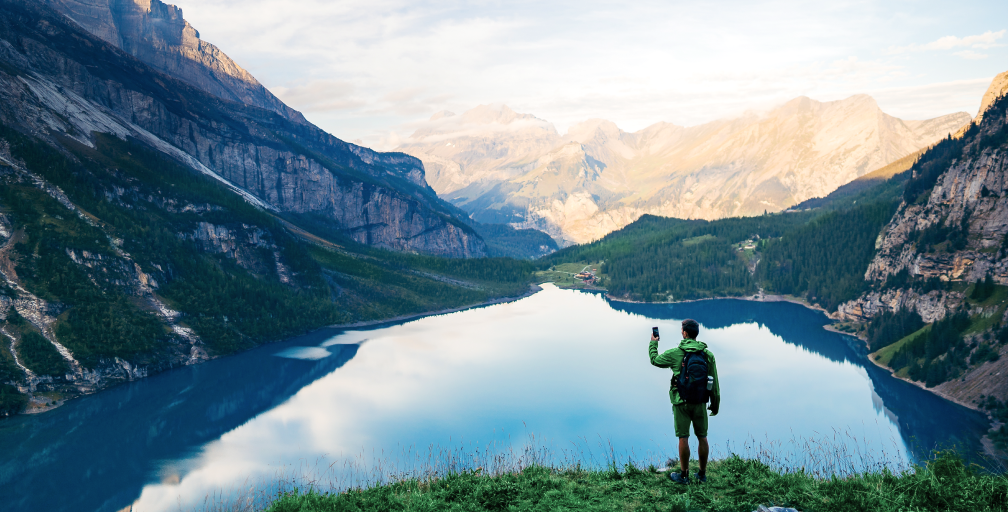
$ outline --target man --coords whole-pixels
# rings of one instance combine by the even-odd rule
[[[674,429],[679,442],[680,473],[669,471],[669,478],[678,483],[689,484],[688,465],[690,456],[689,437],[689,430],[691,423],[698,440],[699,471],[696,475],[696,480],[701,483],[706,483],[706,469],[709,452],[707,437],[708,423],[707,411],[704,403],[688,403],[680,394],[677,384],[680,375],[684,370],[685,357],[689,353],[699,353],[706,357],[707,375],[714,380],[709,392],[711,417],[718,414],[720,399],[719,382],[714,355],[708,350],[706,344],[696,340],[699,330],[699,325],[695,320],[687,319],[682,322],[682,340],[678,346],[661,354],[658,353],[658,338],[652,335],[649,347],[649,356],[652,365],[662,368],[671,368],[673,373],[669,395],[673,407]]]

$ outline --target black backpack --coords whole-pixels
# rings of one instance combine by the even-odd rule
[[[703,351],[687,351],[684,355],[676,387],[681,398],[688,404],[703,404],[708,402],[708,392],[707,388],[708,376],[708,361],[706,355]]]

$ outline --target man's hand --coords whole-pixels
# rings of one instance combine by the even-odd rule
[[[657,337],[652,334],[651,339],[651,341],[658,341],[659,339],[659,337]]]
[[[717,415],[719,410],[719,406],[717,405],[711,404],[709,408],[708,408],[711,412],[710,416],[715,416]]]

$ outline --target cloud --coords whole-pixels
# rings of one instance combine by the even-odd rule
[[[809,0],[725,0],[714,7],[704,2],[644,0],[629,4],[589,0],[478,2],[418,0],[176,0],[193,26],[284,100],[333,135],[377,145],[414,132],[421,122],[440,110],[464,112],[477,105],[498,102],[553,122],[559,132],[587,118],[606,118],[631,132],[660,121],[690,126],[782,103],[800,95],[826,101],[875,90],[997,75],[1008,56],[1004,43],[1008,32],[989,25],[976,29],[977,20],[1008,20],[1008,2],[953,5],[944,0],[871,3],[871,9],[861,0],[822,3]],[[916,117],[940,116],[950,103],[942,100],[926,112],[914,107]],[[974,109],[975,100],[955,103],[955,110]],[[947,54],[948,59],[933,59],[935,53]]]
[[[555,127],[548,121],[526,114],[517,113],[507,106],[499,104],[480,105],[469,110],[460,115],[434,115],[431,119],[417,124],[416,129],[404,143],[430,143],[472,136],[485,136],[488,132],[502,135],[515,134],[519,136],[526,136],[530,134],[557,133]]]
[[[973,50],[965,50],[953,53],[953,55],[959,56],[971,60],[975,60],[986,59],[989,55],[971,51]]]
[[[1006,34],[1006,28],[996,32],[992,31],[988,31],[981,34],[973,35],[960,38],[956,36],[945,36],[926,44],[920,45],[911,45],[896,47],[891,47],[887,50],[889,54],[899,54],[908,52],[927,51],[940,51],[966,47],[978,49],[987,49],[1004,46],[996,42]],[[965,53],[972,55],[980,55],[973,52],[958,52],[957,55]],[[978,58],[976,57],[966,56],[965,58]]]
[[[962,47],[969,47],[983,49],[988,49],[997,46],[996,41],[1004,36],[1006,32],[1004,29],[997,32],[988,31],[982,34],[969,36],[963,38],[959,38],[954,36],[946,36],[925,45],[923,49],[930,50],[945,50]]]

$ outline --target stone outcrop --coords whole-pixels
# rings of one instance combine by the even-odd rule
[[[995,102],[1004,95],[1008,73],[1002,73],[995,78],[984,97],[975,126],[962,132],[962,151],[940,174],[925,201],[901,204],[893,218],[883,229],[876,242],[876,253],[865,274],[866,281],[881,285],[892,276],[904,272],[918,282],[929,279],[974,282],[990,275],[999,284],[1008,284],[1008,148],[1004,135],[1008,129],[1008,106],[1005,101]],[[940,319],[965,303],[961,293],[934,291],[924,295],[908,289],[889,289],[868,293],[839,307],[836,317],[842,319],[863,320],[885,311],[894,311],[902,308],[916,310],[927,323]],[[957,248],[943,238],[933,246],[923,241],[922,233],[940,228],[950,235],[959,232],[965,236],[964,247]]]
[[[1008,93],[1008,71],[999,74],[995,77],[983,96],[981,100],[981,104],[978,113],[974,122],[979,123],[982,121],[984,114],[990,107],[994,101]]]
[[[438,193],[471,213],[477,221],[510,222],[517,226],[539,228],[567,243],[589,242],[632,222],[644,214],[707,219],[779,211],[813,197],[822,197],[842,185],[946,137],[971,121],[966,112],[923,121],[904,121],[885,114],[870,96],[858,95],[840,101],[820,102],[801,96],[763,115],[752,114],[689,128],[661,122],[634,133],[625,132],[609,121],[594,119],[573,126],[561,137],[550,123],[527,114],[519,114],[502,105],[478,107],[458,116],[439,112],[398,148],[423,160],[429,172],[429,180]]]
[[[91,146],[93,131],[135,138],[189,166],[222,181],[254,204],[281,213],[322,219],[358,242],[397,250],[414,251],[452,257],[485,256],[486,244],[472,228],[456,218],[462,213],[440,200],[426,183],[421,161],[401,153],[379,153],[341,141],[309,123],[295,122],[270,110],[226,101],[160,73],[69,23],[65,17],[26,0],[3,0],[0,9],[0,121],[33,133],[67,136]]]
[[[1008,324],[1008,312],[1001,312],[1002,304],[978,305],[968,302],[963,292],[939,289],[924,293],[935,282],[973,282],[990,276],[1001,285],[1008,284],[1008,128],[1008,101],[1003,99],[1008,85],[1008,73],[1002,73],[995,78],[984,97],[975,122],[960,131],[933,155],[924,154],[922,158],[936,158],[928,162],[919,162],[907,187],[918,195],[903,202],[876,240],[876,253],[865,274],[865,279],[873,284],[873,290],[839,306],[833,319],[863,322],[883,313],[904,310],[916,311],[927,324],[964,309],[971,317],[993,317],[1000,314],[992,330],[961,333],[967,347],[992,346],[999,356],[962,364],[962,372],[930,389],[939,395],[973,409],[987,396],[1002,400],[1008,398],[1008,382],[1002,376],[1008,369],[1008,346],[994,342],[997,326]],[[990,454],[998,453],[988,437],[983,442]],[[930,190],[915,185],[935,181]],[[931,171],[940,172],[935,180]]]
[[[873,291],[865,294],[855,300],[844,303],[838,306],[838,310],[830,315],[833,319],[864,321],[884,312],[891,312],[901,310],[913,310],[918,312],[926,324],[943,318],[951,311],[957,310],[964,300],[962,293],[949,291],[935,290],[922,294],[911,289],[894,289],[896,290]]]
[[[215,46],[200,39],[199,34],[183,17],[182,10],[174,5],[165,4],[158,0],[47,0],[52,7],[65,15],[92,34],[121,49],[156,69],[222,99],[255,106],[276,112],[294,122],[307,123],[300,113],[286,105],[263,86],[249,73]]]

